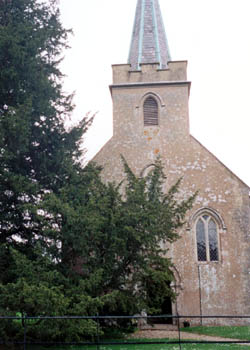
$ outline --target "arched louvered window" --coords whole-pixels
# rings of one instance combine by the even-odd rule
[[[219,261],[218,242],[218,229],[217,224],[213,218],[209,215],[205,214],[200,217],[196,223],[196,235],[197,249],[197,253],[198,261]]]
[[[148,96],[144,102],[143,108],[144,118],[144,125],[147,126],[158,125],[158,104],[156,100],[152,96]]]

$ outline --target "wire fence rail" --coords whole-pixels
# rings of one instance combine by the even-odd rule
[[[182,350],[182,345],[187,344],[241,344],[239,345],[245,344],[249,350],[250,350],[250,327],[248,339],[240,340],[186,340],[182,335],[181,328],[181,324],[185,320],[199,320],[201,325],[204,319],[215,321],[219,319],[234,320],[248,320],[243,324],[250,325],[250,316],[246,315],[237,316],[233,315],[207,315],[209,316],[201,315],[170,315],[148,316],[143,315],[129,316],[102,316],[98,315],[94,316],[30,316],[24,315],[22,316],[0,316],[0,323],[5,320],[20,321],[23,327],[23,337],[22,341],[6,341],[0,337],[0,346],[6,346],[6,349],[11,346],[18,346],[25,350],[30,348],[35,349],[36,346],[56,346],[79,346],[87,349],[88,346],[94,347],[99,350],[101,346],[106,346],[121,345],[124,350],[125,345],[128,350],[130,345],[152,345],[152,350],[154,349],[154,345],[177,345]],[[156,339],[152,341],[131,339],[127,339],[123,341],[104,341],[100,339],[101,332],[100,331],[101,327],[100,322],[104,320],[134,320],[134,322],[141,320],[148,321],[149,319],[151,323],[159,321],[157,319],[171,319],[175,323],[178,336],[176,340],[169,339],[169,340]],[[93,341],[80,341],[64,342],[42,341],[37,340],[31,341],[27,339],[27,328],[32,326],[28,322],[37,320],[41,321],[52,320],[93,320],[96,324],[96,334]]]

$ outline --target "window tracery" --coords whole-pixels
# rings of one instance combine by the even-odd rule
[[[188,230],[192,230],[194,234],[195,248],[195,252],[196,258],[198,262],[216,262],[220,261],[221,257],[220,252],[220,234],[226,233],[227,229],[225,223],[222,217],[215,209],[208,207],[202,207],[193,213],[188,222]]]
[[[209,215],[205,214],[200,217],[196,223],[196,235],[197,251],[197,255],[198,261],[219,261],[218,240],[218,227],[214,219]]]

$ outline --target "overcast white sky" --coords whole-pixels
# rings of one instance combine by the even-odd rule
[[[192,82],[190,100],[190,124],[191,134],[195,137],[246,183],[250,185],[250,31],[250,0],[159,0],[173,60],[188,60],[188,79]],[[62,70],[67,76],[64,87],[68,91],[76,91],[75,103],[76,107],[73,117],[77,120],[89,111],[93,113],[98,112],[93,126],[86,140],[88,151],[87,157],[91,158],[112,135],[112,103],[108,87],[112,83],[111,64],[126,63],[128,54],[136,5],[137,0],[60,0],[61,13],[64,26],[73,28],[74,36],[71,40],[71,49],[66,52]]]

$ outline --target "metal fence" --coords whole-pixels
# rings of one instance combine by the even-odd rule
[[[38,346],[50,346],[54,349],[59,350],[58,346],[78,346],[82,348],[80,349],[87,350],[90,346],[92,350],[94,347],[98,350],[104,345],[106,350],[108,346],[117,345],[121,345],[123,350],[126,348],[128,350],[131,345],[152,345],[152,349],[154,349],[154,345],[163,345],[166,350],[171,348],[172,345],[176,345],[175,349],[179,348],[181,350],[183,349],[184,344],[240,344],[242,350],[245,349],[242,345],[246,345],[248,350],[250,347],[250,316],[224,316],[212,315],[214,316],[172,315],[146,316],[142,315],[136,316],[58,316],[26,316],[0,316],[0,324],[5,320],[13,321],[17,320],[22,324],[23,332],[22,341],[6,341],[0,337],[0,349],[2,345],[4,349],[15,345],[24,350],[28,350],[31,346],[33,350]],[[175,325],[178,336],[175,340],[167,339],[144,340],[128,339],[116,341],[109,341],[101,340],[100,338],[101,323],[105,320],[109,323],[115,322],[116,324],[120,320],[130,320],[136,323],[142,319],[146,325],[148,320],[152,323],[157,322],[160,319],[171,319]],[[96,327],[96,333],[92,341],[63,342],[41,341],[37,340],[33,341],[28,340],[27,335],[27,329],[31,327],[29,323],[32,319],[33,321],[60,320],[94,320]],[[217,320],[229,320],[236,324],[244,323],[245,325],[249,324],[249,337],[245,340],[191,340],[186,340],[181,330],[181,325],[186,322],[186,326],[190,326],[186,320],[192,320],[192,323],[196,324],[200,322],[201,325],[203,320],[209,320],[213,323]],[[145,325],[141,328],[154,330],[153,324],[150,329]],[[209,347],[206,349],[213,349],[213,347]],[[221,326],[224,322],[220,322]],[[111,324],[109,328],[113,328]]]

